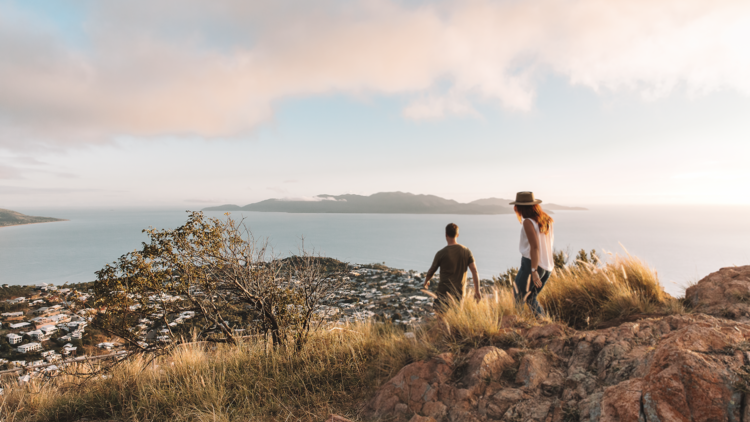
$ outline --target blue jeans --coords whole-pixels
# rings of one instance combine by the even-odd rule
[[[514,282],[514,295],[517,307],[522,308],[524,303],[528,304],[530,308],[537,316],[544,317],[545,313],[543,309],[537,300],[537,297],[545,285],[552,272],[545,270],[537,266],[537,272],[540,278],[542,284],[542,288],[537,288],[531,279],[531,260],[523,256],[520,268]]]

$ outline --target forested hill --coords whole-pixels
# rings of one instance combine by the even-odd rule
[[[353,195],[318,195],[314,200],[270,199],[240,207],[232,204],[204,208],[204,211],[248,211],[271,212],[304,213],[381,213],[404,214],[454,214],[477,215],[508,214],[513,212],[513,207],[509,204],[513,200],[497,198],[482,199],[466,203],[462,203],[432,195],[421,195],[399,192],[381,192],[369,196]],[[547,210],[585,210],[585,208],[560,206],[555,204],[541,204]]]
[[[0,227],[9,226],[28,224],[63,221],[67,221],[66,220],[54,218],[46,217],[28,216],[15,211],[4,209],[0,209]]]

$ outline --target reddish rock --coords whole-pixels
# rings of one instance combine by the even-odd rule
[[[421,412],[423,415],[431,417],[437,420],[441,420],[447,413],[447,406],[440,402],[436,402],[428,402],[423,405]]]
[[[566,327],[560,324],[556,323],[550,323],[533,327],[527,332],[525,336],[529,341],[533,341],[541,339],[565,337]]]
[[[686,299],[700,312],[721,317],[737,318],[750,316],[750,266],[723,268],[716,272],[710,274],[686,290]]]
[[[601,405],[601,417],[600,422],[639,422],[641,414],[641,398],[643,387],[642,379],[632,379],[610,387],[605,387]]]
[[[503,350],[492,346],[488,346],[475,350],[469,354],[466,372],[462,380],[465,385],[473,385],[477,384],[481,381],[499,380],[504,370],[513,366],[514,360]]]
[[[538,352],[534,353],[527,353],[522,359],[516,377],[516,383],[522,384],[526,389],[535,389],[544,382],[549,372],[549,365],[543,353]]]
[[[737,364],[732,356],[725,356],[715,353],[743,340],[742,332],[732,324],[709,324],[699,321],[673,333],[656,350],[649,366],[648,373],[643,381],[643,408],[647,421],[692,421],[739,420],[741,393],[735,390],[736,376],[729,366]]]
[[[561,340],[556,336],[546,337],[530,330],[525,334],[535,338],[528,348],[504,351],[493,346],[471,351],[460,359],[468,363],[463,374],[453,373],[453,356],[449,354],[409,365],[383,385],[362,413],[365,418],[400,422],[433,420],[439,422],[476,421],[603,422],[731,421],[750,420],[750,397],[743,397],[741,392],[750,387],[740,375],[745,373],[744,365],[750,362],[748,347],[750,324],[699,314],[691,314],[641,320],[609,328],[578,333],[566,332],[564,353],[553,352],[550,346]],[[517,375],[513,380],[499,376],[518,361]]]
[[[486,415],[493,419],[500,419],[508,410],[511,406],[520,402],[525,396],[523,392],[519,389],[508,388],[500,391],[488,399],[486,406]]]
[[[416,414],[408,421],[411,422],[437,422],[434,418],[430,417],[423,416],[417,415]]]
[[[412,413],[419,413],[426,402],[435,401],[440,384],[444,384],[449,378],[452,371],[452,355],[444,354],[427,361],[416,362],[406,366],[392,379],[385,384],[366,407],[365,414],[376,417],[394,412],[397,404],[405,404]]]

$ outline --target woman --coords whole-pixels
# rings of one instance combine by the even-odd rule
[[[539,207],[542,200],[534,199],[533,192],[518,192],[515,201],[509,204],[514,205],[514,210],[523,227],[521,232],[520,249],[522,256],[521,265],[514,283],[514,293],[516,302],[521,308],[525,302],[538,317],[545,317],[544,310],[537,301],[537,297],[554,269],[553,250],[554,233],[553,228],[553,219]]]

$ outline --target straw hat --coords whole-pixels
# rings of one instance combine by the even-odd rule
[[[510,205],[534,205],[542,203],[542,200],[536,199],[535,200],[533,192],[523,191],[525,192],[519,192],[516,194],[516,198],[515,202],[511,202]]]

